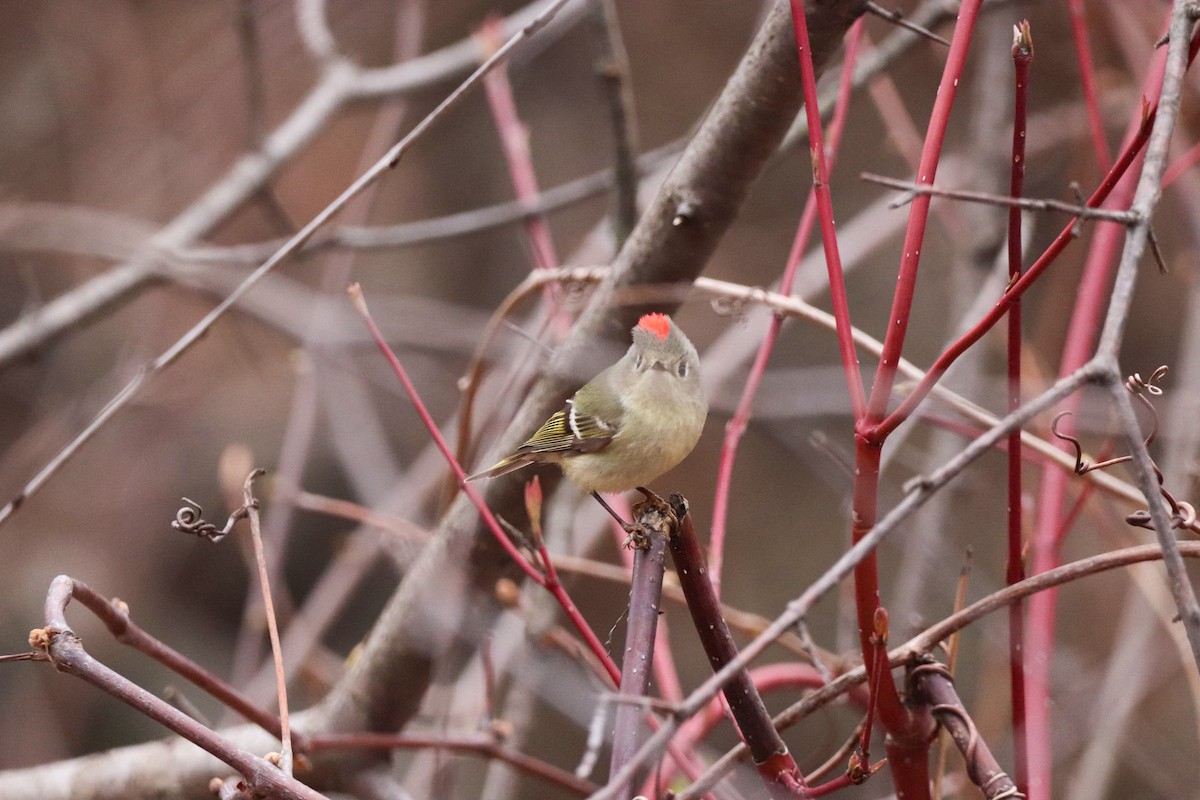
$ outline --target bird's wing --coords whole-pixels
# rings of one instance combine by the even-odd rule
[[[554,453],[586,453],[598,451],[610,443],[616,432],[616,426],[598,416],[591,415],[579,409],[575,403],[569,400],[564,408],[553,415],[517,450],[517,454]]]

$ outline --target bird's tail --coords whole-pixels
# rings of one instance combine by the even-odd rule
[[[467,477],[466,481],[473,481],[482,478],[489,478],[496,477],[510,473],[532,463],[532,459],[523,454],[519,455],[514,454],[504,458],[488,469],[481,471]]]

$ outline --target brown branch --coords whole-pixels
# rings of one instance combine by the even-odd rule
[[[596,67],[608,106],[614,153],[614,199],[612,216],[616,240],[619,247],[632,231],[638,219],[637,164],[638,137],[631,83],[630,65],[621,32],[615,0],[598,0],[592,11],[602,52]]]
[[[170,366],[207,335],[215,324],[278,265],[295,254],[312,235],[351,201],[396,165],[411,146],[464,97],[521,42],[545,26],[566,0],[552,0],[544,10],[487,59],[465,80],[451,92],[398,142],[310,220],[307,224],[244,279],[235,289],[156,358],[142,366],[125,386],[115,394],[92,421],[19,490],[16,496],[0,510],[0,525],[10,518],[25,501],[34,494],[88,441],[139,393],[148,379]],[[332,81],[348,80],[339,69],[332,69],[325,74]]]
[[[930,658],[921,658],[908,671],[908,697],[917,704],[924,705],[947,731],[963,755],[969,779],[981,789],[988,800],[999,800],[1003,798],[1024,798],[1008,775],[1002,769],[957,695],[953,679],[947,669]]]
[[[211,753],[241,774],[253,793],[290,800],[321,800],[323,795],[287,775],[265,760],[242,748],[97,661],[86,652],[79,637],[72,631],[65,619],[65,608],[74,596],[84,600],[89,608],[107,608],[108,604],[87,586],[66,576],[59,576],[51,584],[46,601],[46,626],[30,633],[31,646],[46,653],[56,669],[80,678],[123,702]]]

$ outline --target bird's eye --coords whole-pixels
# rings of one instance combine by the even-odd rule
[[[679,378],[686,378],[688,373],[688,364],[684,361],[680,361],[676,368],[676,372]]]
[[[640,355],[638,355],[635,362],[635,369],[640,371],[643,366],[643,357]]]

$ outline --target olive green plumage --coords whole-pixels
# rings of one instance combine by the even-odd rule
[[[525,443],[490,468],[468,478],[491,477],[506,474],[533,463],[558,463],[570,481],[586,492],[619,492],[643,486],[678,464],[696,445],[708,411],[699,379],[699,358],[693,345],[666,314],[646,314],[632,331],[633,344],[622,358],[583,386],[561,410],[552,415]]]

